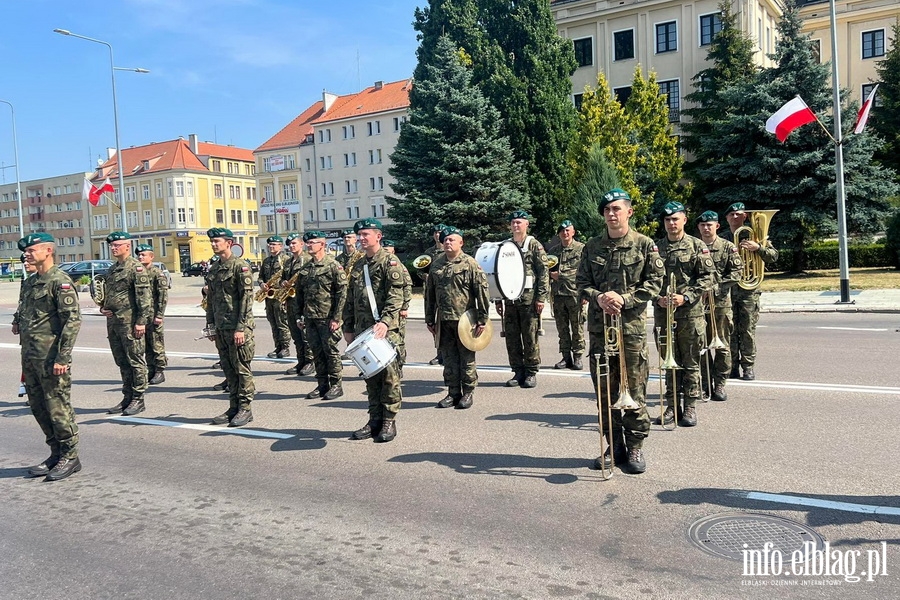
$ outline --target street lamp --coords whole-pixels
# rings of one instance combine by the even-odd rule
[[[123,164],[123,158],[121,150],[118,122],[118,116],[115,79],[115,70],[131,71],[139,73],[149,73],[149,70],[138,68],[125,68],[115,67],[113,57],[113,50],[111,44],[104,41],[73,33],[64,29],[53,29],[54,32],[62,35],[69,36],[104,45],[109,49],[111,73],[114,117],[116,151],[117,157],[120,207],[122,226],[122,230],[127,232],[127,226]]]
[[[19,171],[19,162],[17,144],[16,130],[14,108],[11,102],[0,99],[0,103],[6,104],[11,108],[12,122],[12,127],[14,151],[16,182],[16,189],[18,205],[19,221],[19,237],[24,237],[24,232],[23,209]],[[23,278],[25,275],[24,268],[23,270]]]

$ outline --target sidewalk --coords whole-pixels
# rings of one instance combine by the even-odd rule
[[[801,312],[871,312],[900,313],[900,289],[851,291],[851,303],[846,305],[838,304],[841,295],[837,291],[817,292],[765,292],[761,294],[761,312],[766,313]],[[184,316],[199,317],[205,316],[198,304],[185,302],[186,298],[173,298],[167,308],[166,317]],[[413,297],[409,309],[409,319],[424,320],[424,300],[420,297]],[[253,312],[256,317],[265,318],[264,303],[255,303]],[[499,315],[491,307],[491,319],[497,319]],[[547,311],[544,318],[551,318]]]

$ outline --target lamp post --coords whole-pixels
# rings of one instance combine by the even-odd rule
[[[843,139],[841,120],[841,111],[839,81],[839,71],[837,47],[837,29],[835,11],[835,0],[830,0],[830,19],[831,29],[833,102],[834,124],[836,180],[836,191],[839,249],[840,291],[840,304],[846,304],[853,303],[850,299],[850,282],[848,248],[848,237],[846,213],[846,200],[844,184],[844,172],[842,143]]]
[[[19,237],[24,237],[24,226],[23,207],[20,182],[19,169],[19,163],[15,119],[14,108],[11,102],[4,100],[0,100],[0,102],[8,105],[11,109],[13,141],[14,147],[15,172],[16,176],[16,189],[18,205],[17,204],[19,219]],[[24,276],[24,268],[23,270],[23,278]]]
[[[119,197],[122,226],[122,230],[127,232],[127,226],[123,163],[123,159],[120,142],[115,77],[115,71],[120,70],[131,71],[139,73],[149,73],[147,69],[133,68],[135,69],[115,67],[114,63],[112,46],[107,42],[93,38],[76,34],[64,29],[54,29],[53,32],[63,35],[77,38],[107,46],[108,47],[110,59],[115,135],[119,189],[120,199]]]

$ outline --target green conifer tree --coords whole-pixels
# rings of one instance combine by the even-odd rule
[[[622,187],[615,168],[606,157],[606,152],[602,145],[597,143],[590,148],[581,165],[581,176],[574,193],[573,200],[569,214],[579,234],[586,239],[599,235],[605,230],[605,223],[602,214],[598,211],[599,202],[603,195],[611,189]]]
[[[877,93],[878,105],[871,110],[869,125],[886,143],[877,153],[876,157],[882,164],[891,168],[896,173],[900,173],[900,22],[895,22],[892,28],[892,36],[891,45],[883,60],[877,62],[876,69],[879,77],[880,83]]]

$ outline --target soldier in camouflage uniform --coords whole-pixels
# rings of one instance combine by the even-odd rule
[[[13,316],[12,321],[13,334],[18,336],[18,325],[19,315],[21,311],[22,303],[22,299],[25,283],[30,276],[37,272],[37,266],[26,261],[26,256],[23,252],[21,256],[21,261],[23,264],[24,277],[20,280],[20,288],[17,308]]]
[[[559,260],[557,267],[549,271],[553,310],[559,338],[559,349],[563,359],[553,366],[557,369],[569,368],[575,371],[583,368],[582,358],[585,348],[585,337],[584,332],[586,300],[580,298],[575,283],[576,274],[581,261],[584,244],[576,240],[574,224],[567,218],[558,227],[559,246],[555,246],[553,252]]]
[[[517,210],[510,215],[509,219],[512,241],[518,245],[524,255],[525,269],[525,288],[519,299],[511,301],[496,302],[496,309],[504,321],[505,338],[509,361],[514,374],[512,378],[506,382],[506,387],[517,387],[532,388],[536,386],[536,375],[540,367],[540,349],[538,341],[541,314],[549,295],[549,282],[546,253],[541,243],[527,233],[531,216],[523,210]]]
[[[409,307],[412,297],[412,281],[411,276],[407,268],[402,261],[398,261],[404,276],[403,303],[400,313],[400,322],[399,326],[400,338],[400,343],[397,349],[398,353],[399,369],[401,379],[403,375],[403,370],[407,357],[407,353],[405,341],[407,323]],[[392,240],[382,239],[382,246],[389,254],[396,255],[395,242]]]
[[[434,244],[427,249],[426,253],[430,258],[432,262],[419,273],[427,286],[427,279],[434,261],[444,253],[444,249],[440,239],[442,232],[448,227],[441,222],[432,226],[432,233]],[[431,365],[443,364],[443,359],[439,348],[436,356],[428,362]]]
[[[287,323],[287,313],[284,304],[273,298],[264,299],[266,316],[271,328],[276,349],[266,355],[270,358],[283,358],[290,355],[290,349],[291,333]],[[281,282],[281,275],[287,261],[287,257],[283,252],[283,239],[275,234],[267,239],[269,255],[263,261],[258,273],[260,290],[269,290],[268,282],[275,277],[277,282]]]
[[[303,237],[311,259],[305,264],[296,284],[295,311],[301,321],[300,325],[305,333],[313,356],[317,382],[316,389],[308,393],[306,397],[312,399],[323,397],[328,401],[343,396],[341,351],[337,348],[342,336],[341,325],[347,290],[347,278],[343,268],[336,259],[326,252],[326,234],[321,231],[307,231]]]
[[[687,219],[685,207],[679,202],[669,202],[663,208],[666,236],[657,241],[659,253],[665,264],[666,272],[663,289],[654,306],[654,322],[665,342],[664,346],[672,341],[667,339],[671,332],[666,332],[667,308],[669,302],[668,287],[673,275],[675,288],[670,296],[675,308],[674,317],[675,324],[673,353],[676,363],[681,367],[673,374],[666,370],[666,409],[664,415],[656,419],[656,424],[671,423],[676,419],[676,408],[683,394],[683,408],[678,408],[677,416],[679,426],[692,427],[697,424],[696,403],[701,398],[700,377],[700,352],[703,345],[705,322],[701,300],[704,293],[712,287],[715,268],[708,248],[702,241],[685,233],[684,229]],[[665,356],[667,349],[660,348],[660,354]]]
[[[343,231],[344,250],[336,257],[337,262],[342,266],[346,273],[349,273],[353,263],[360,259],[363,254],[356,246],[357,242],[357,235],[351,228]]]
[[[297,312],[297,303],[288,297],[284,304],[287,316],[287,324],[294,343],[298,362],[284,373],[290,375],[307,376],[314,372],[315,366],[313,352],[307,340],[304,330],[299,327],[298,321],[303,313]],[[282,273],[281,287],[292,285],[296,289],[296,284],[301,278],[300,273],[311,258],[305,250],[304,241],[300,233],[291,233],[286,239],[291,256],[286,263]]]
[[[715,318],[715,330],[720,340],[726,344],[724,348],[714,350],[715,354],[712,366],[712,374],[709,373],[711,350],[707,350],[701,365],[701,380],[706,394],[714,401],[727,401],[725,385],[731,369],[731,356],[729,343],[733,328],[731,298],[731,291],[741,276],[742,262],[738,250],[734,244],[716,235],[719,228],[718,214],[713,211],[705,211],[698,219],[698,227],[701,239],[709,250],[715,267],[713,289],[706,294],[714,293],[715,315],[706,314],[707,345],[712,342],[712,318]],[[710,378],[712,382],[712,390],[708,389]]]
[[[145,268],[150,278],[151,284],[152,306],[152,317],[146,328],[146,361],[148,369],[148,384],[153,385],[163,383],[165,379],[164,370],[167,365],[167,358],[165,352],[164,327],[163,323],[168,297],[168,281],[163,271],[153,264],[154,254],[152,246],[145,244],[139,244],[136,248],[137,258]]]
[[[359,238],[364,257],[356,262],[349,278],[347,297],[343,313],[345,341],[349,344],[361,333],[372,326],[375,337],[379,339],[386,337],[396,347],[399,343],[399,313],[403,303],[403,276],[399,261],[381,248],[382,224],[377,219],[362,219],[355,224],[354,229]],[[352,434],[352,439],[360,440],[374,437],[376,442],[388,442],[394,439],[397,433],[395,420],[401,406],[402,399],[399,370],[397,360],[393,360],[382,371],[366,380],[369,419],[367,424]],[[376,305],[371,307],[364,272],[367,267]]]
[[[27,471],[31,477],[46,476],[47,481],[61,480],[82,469],[78,453],[78,429],[70,400],[71,384],[71,355],[81,324],[81,315],[75,286],[69,277],[54,264],[55,240],[50,234],[40,232],[31,234],[19,240],[18,247],[26,254],[26,262],[35,268],[36,274],[25,280],[22,287],[20,310],[12,332],[21,334],[21,359],[29,406],[44,434],[51,451],[50,457]]]
[[[462,233],[456,227],[447,227],[440,236],[446,252],[433,260],[425,288],[425,322],[430,332],[438,338],[440,351],[444,359],[444,382],[449,387],[447,396],[437,403],[438,408],[454,406],[459,409],[467,409],[473,405],[473,394],[478,382],[476,359],[476,353],[461,343],[458,332],[459,320],[468,309],[474,309],[476,314],[476,327],[474,333],[476,337],[483,335],[488,318],[489,302],[487,277],[477,261],[462,251],[463,243]]]
[[[255,325],[252,309],[254,299],[252,273],[248,264],[233,254],[231,248],[234,242],[234,232],[225,228],[211,228],[207,232],[213,250],[220,259],[210,267],[209,299],[206,312],[206,322],[210,337],[215,343],[228,384],[230,405],[228,411],[212,419],[213,424],[239,427],[247,424],[253,420],[251,405],[255,392],[254,380],[250,365],[255,349],[253,332]]]
[[[145,267],[132,255],[131,237],[130,233],[118,231],[108,235],[106,241],[109,245],[111,255],[115,260],[103,277],[104,298],[100,308],[101,313],[107,317],[107,334],[114,360],[119,368],[123,382],[123,400],[108,410],[110,414],[121,413],[127,416],[137,414],[145,410],[144,397],[147,387],[147,366],[145,358],[145,340],[146,328],[153,316],[153,310],[150,277]]]
[[[756,354],[755,332],[759,317],[759,302],[761,293],[759,288],[748,290],[736,285],[732,289],[731,296],[733,308],[734,328],[731,340],[732,371],[731,378],[739,378],[739,365],[743,371],[742,380],[755,380],[754,369]],[[746,210],[744,203],[736,202],[729,206],[725,214],[731,231],[722,233],[722,237],[738,246],[739,250],[759,254],[765,265],[770,265],[777,261],[779,253],[767,238],[763,244],[749,239],[744,239],[737,243],[732,233],[745,224]]]
[[[648,346],[646,332],[646,304],[658,296],[664,271],[664,265],[652,240],[630,228],[629,220],[633,213],[630,195],[618,188],[605,193],[598,206],[606,221],[606,231],[587,241],[576,277],[576,285],[582,299],[588,300],[588,317],[590,371],[594,387],[598,392],[598,410],[605,417],[610,400],[606,385],[598,385],[597,362],[609,361],[609,391],[617,397],[622,380],[618,356],[606,356],[606,336],[604,315],[621,315],[622,335],[620,342],[625,354],[627,389],[640,408],[636,410],[612,410],[612,457],[608,452],[595,461],[595,468],[610,468],[613,461],[633,473],[642,473],[647,468],[641,447],[650,430],[650,420],[646,407],[646,389],[649,376]]]

